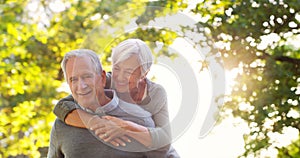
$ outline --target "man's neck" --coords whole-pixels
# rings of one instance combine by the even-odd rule
[[[107,104],[111,101],[111,100],[110,96],[109,98],[106,94],[102,96],[98,96],[98,104],[92,105],[87,108],[91,110],[94,112],[95,112],[98,107],[103,106]]]

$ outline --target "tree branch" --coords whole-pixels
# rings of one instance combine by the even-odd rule
[[[259,58],[263,59],[272,58],[277,61],[286,62],[292,63],[296,65],[299,65],[300,67],[300,59],[296,58],[292,58],[287,56],[273,56],[267,53],[263,52],[262,51],[263,55]]]
[[[300,65],[300,59],[293,58],[285,56],[278,56],[274,58],[275,60],[283,62],[288,62],[298,65]]]

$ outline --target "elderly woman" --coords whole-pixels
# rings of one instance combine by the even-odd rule
[[[131,138],[136,140],[151,150],[166,151],[166,157],[179,157],[172,147],[169,151],[169,146],[171,142],[171,135],[170,131],[167,98],[166,92],[163,87],[147,79],[146,76],[153,62],[153,57],[150,49],[146,44],[146,43],[138,39],[127,39],[114,48],[112,54],[112,74],[107,74],[107,88],[115,89],[118,97],[124,101],[140,105],[141,108],[151,113],[156,127],[145,127],[138,124],[138,122],[132,122],[125,120],[123,120],[113,116],[102,116],[102,119],[109,120],[130,132],[120,132],[119,129],[106,127],[101,125],[101,121],[91,120],[95,117],[79,109],[73,104],[64,104],[64,102],[69,100],[63,99],[55,106],[54,113],[67,124],[78,127],[92,129],[100,138],[117,146],[125,141],[130,142]],[[88,119],[79,119],[78,114],[82,118],[84,117]],[[127,136],[131,137],[130,138],[129,140]]]

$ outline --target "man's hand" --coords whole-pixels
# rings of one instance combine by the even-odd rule
[[[124,142],[131,142],[131,141],[126,135],[125,137],[126,131],[124,127],[126,125],[124,121],[120,119],[114,117],[108,116],[110,117],[105,116],[104,119],[99,117],[100,116],[94,116],[89,120],[88,125],[88,127],[89,129],[94,131],[97,136],[101,139],[106,142],[108,142],[115,146],[120,146],[118,145],[126,146],[126,143]]]

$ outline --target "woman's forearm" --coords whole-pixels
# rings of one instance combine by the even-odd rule
[[[118,125],[120,127],[126,131],[126,135],[136,140],[142,144],[147,147],[150,147],[152,144],[152,138],[150,133],[148,129],[148,128],[145,127],[130,121],[125,121],[121,119],[115,117],[109,116],[105,116],[101,118],[103,118],[112,121]]]
[[[124,127],[127,131],[127,135],[133,138],[142,144],[147,147],[150,147],[152,143],[152,139],[150,133],[146,127],[142,126],[132,122],[128,121],[126,121],[126,126]]]
[[[150,134],[149,131],[143,132],[136,132],[128,130],[126,133],[128,136],[136,140],[142,144],[147,147],[150,147],[152,144],[152,139]]]
[[[87,128],[89,126],[87,126],[90,120],[91,120],[94,115],[88,113],[80,109],[76,109],[74,110],[67,115],[65,119],[65,123],[72,126],[83,128]]]

